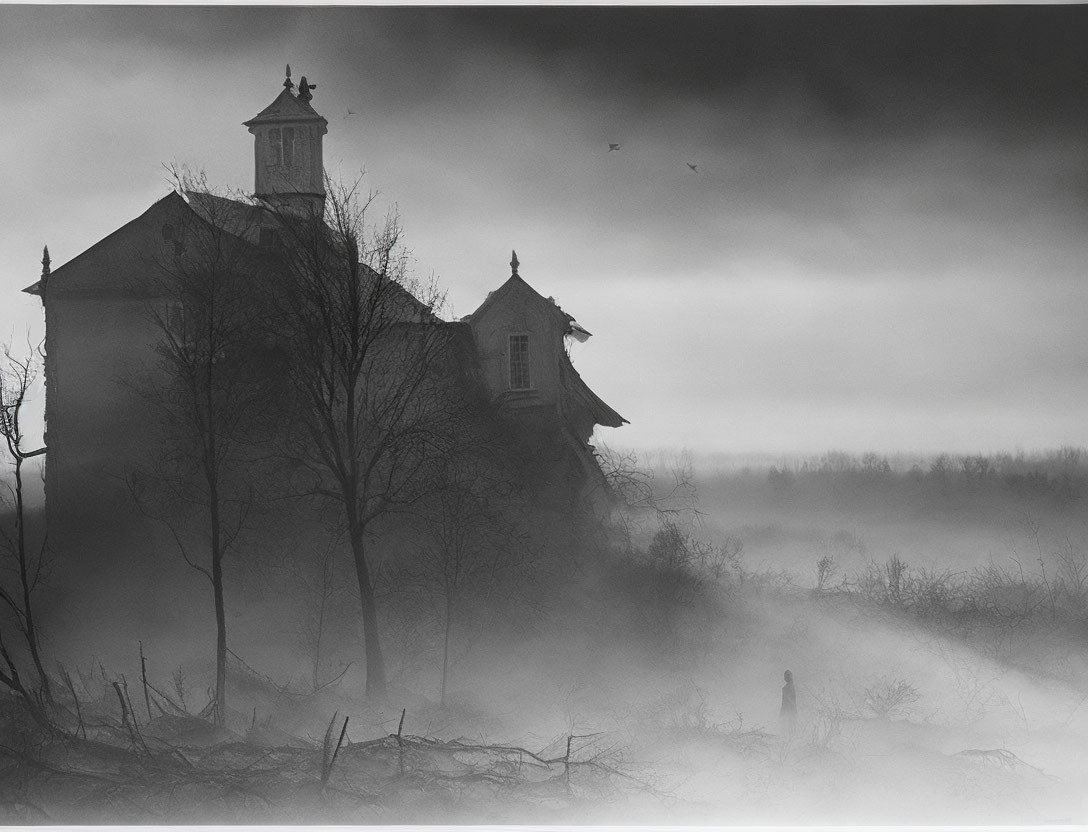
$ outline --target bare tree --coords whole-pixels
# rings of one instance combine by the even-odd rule
[[[136,392],[156,410],[162,432],[148,462],[131,477],[132,491],[143,511],[167,525],[186,563],[210,582],[216,625],[216,723],[223,725],[227,701],[226,680],[227,644],[223,563],[235,546],[254,501],[253,477],[245,477],[246,463],[252,463],[259,434],[267,421],[275,369],[274,353],[265,348],[269,325],[265,297],[255,279],[264,258],[250,239],[262,213],[254,206],[210,192],[202,175],[176,173],[176,188],[192,208],[177,225],[163,229],[165,249],[150,265],[149,274],[136,289],[145,300],[147,317],[158,335],[153,363],[131,381]]]
[[[46,709],[53,703],[49,678],[43,667],[40,632],[34,613],[33,596],[43,576],[44,552],[44,537],[37,551],[33,551],[27,532],[27,514],[24,490],[24,464],[26,460],[46,454],[45,446],[31,451],[24,448],[25,435],[21,419],[28,395],[38,373],[35,357],[20,358],[13,355],[9,345],[4,345],[4,365],[0,369],[0,430],[13,472],[13,483],[5,483],[12,506],[11,525],[0,517],[0,541],[6,562],[0,577],[0,600],[9,612],[19,636],[14,643],[5,637],[4,627],[0,623],[0,682],[23,698],[36,721],[45,726],[49,725]],[[32,683],[21,674],[18,653],[24,650],[29,654],[36,683]]]
[[[616,449],[601,443],[596,450],[596,455],[609,488],[618,499],[619,509],[614,519],[630,544],[632,538],[643,534],[646,530],[645,520],[650,519],[650,528],[677,523],[694,527],[700,525],[702,515],[699,509],[692,461],[686,451],[666,461],[666,473],[662,476],[651,466],[644,463],[634,451]]]
[[[501,497],[510,488],[494,487],[495,460],[486,458],[462,459],[450,460],[437,477],[430,509],[424,516],[427,527],[419,567],[407,576],[406,589],[423,596],[437,611],[442,643],[440,702],[445,703],[450,668],[452,632],[459,621],[464,625],[496,601],[493,596],[500,594],[506,603],[522,597],[530,581],[535,555],[529,534],[510,519],[513,506]]]
[[[381,699],[386,693],[386,675],[380,640],[369,544],[378,520],[413,504],[429,489],[430,469],[443,454],[457,418],[449,396],[449,330],[435,314],[445,300],[434,283],[411,278],[397,215],[391,215],[376,229],[366,225],[373,196],[360,197],[358,182],[344,186],[328,181],[323,217],[279,211],[280,250],[287,269],[282,288],[284,334],[290,346],[291,422],[282,447],[306,493],[328,500],[341,512],[359,586],[365,643],[367,695]]]

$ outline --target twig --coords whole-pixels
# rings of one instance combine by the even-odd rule
[[[178,717],[187,717],[194,716],[186,710],[152,684],[148,681],[147,686],[151,688],[151,693],[157,696],[173,709]],[[158,699],[150,699],[164,716],[166,712],[160,704]]]
[[[398,727],[397,735],[396,735],[398,747],[398,768],[401,776],[405,775],[404,750],[402,736],[402,730],[406,712],[406,708],[403,708]]]
[[[325,748],[325,754],[327,762],[323,767],[321,782],[323,787],[328,783],[340,749],[343,743],[346,732],[347,725],[350,717],[346,716],[336,745],[332,752],[331,757],[327,755],[327,741]],[[335,722],[336,713],[330,723],[329,728],[326,733],[326,740],[331,739],[331,731]]]
[[[335,721],[338,715],[338,711],[335,711],[323,737],[322,744],[322,781],[324,782],[326,776],[325,773],[329,765],[329,761],[331,756],[330,749]]]
[[[315,688],[310,695],[313,695],[334,685],[341,680],[348,670],[352,666],[353,662],[349,662],[334,678],[326,682]],[[292,693],[291,695],[296,695]]]
[[[138,725],[128,688],[126,677],[122,674],[121,678],[124,691],[125,699],[127,700],[129,712],[132,718],[132,728],[139,743],[143,750],[150,755],[150,750],[147,746]]]
[[[568,735],[566,746],[566,751],[564,759],[564,769],[566,785],[569,791],[570,785],[570,758],[571,746],[573,738],[573,735]]]
[[[197,715],[201,718],[206,719],[214,715],[217,709],[218,703],[213,689],[209,687],[206,693],[209,699],[208,703],[204,707]]]
[[[347,727],[350,717],[346,715],[342,728],[329,768],[331,774],[331,770],[335,762],[339,751],[345,739]]]
[[[146,707],[148,716],[149,723],[153,718],[151,711],[150,700],[146,670],[146,661],[143,650],[142,641],[139,641],[139,647],[141,670],[141,674]]]
[[[87,739],[86,728],[82,716],[80,703],[75,691],[73,682],[69,673],[62,665],[60,667],[61,672],[71,694],[73,699],[78,721],[78,729],[82,734],[84,739]]]
[[[972,758],[995,759],[1002,765],[1008,768],[1014,768],[1017,764],[1025,766],[1052,780],[1060,779],[1049,774],[1042,769],[1026,762],[1008,749],[1001,748],[999,749],[966,749],[958,752],[954,755]]]
[[[236,652],[229,648],[226,653],[236,661],[237,661],[240,667],[255,678],[266,684],[271,688],[279,695],[296,699],[305,697],[307,694],[297,692],[289,689],[290,682],[281,685],[276,682],[270,677],[256,670],[242,659]]]
[[[670,796],[652,783],[622,770],[619,763],[602,759],[615,752],[613,748],[605,749],[585,760],[570,759],[578,753],[572,741],[579,735],[570,735],[570,753],[553,758],[544,758],[543,752],[537,753],[515,746],[475,744],[406,735],[401,732],[353,745],[354,752],[384,749],[390,749],[395,740],[402,763],[402,777],[405,773],[403,766],[405,748],[416,747],[432,753],[452,754],[463,763],[463,752],[476,752],[483,756],[484,769],[477,767],[466,773],[452,774],[438,770],[420,771],[419,775],[435,780],[450,782],[486,782],[509,786],[519,783],[518,774],[508,772],[506,765],[495,769],[494,764],[501,763],[503,755],[515,755],[518,759],[517,771],[526,763],[552,772],[545,782],[568,785],[574,769],[595,772],[622,780],[663,800]]]
[[[148,688],[169,705],[179,716],[191,716],[185,709],[177,704],[167,695],[158,689],[148,681]],[[162,713],[165,715],[165,711],[157,700],[152,700]]]
[[[128,726],[128,708],[123,695],[119,683],[113,680],[112,685],[115,690],[117,696],[122,710],[122,724],[127,730]]]
[[[131,741],[135,744],[142,746],[145,751],[149,751],[133,727],[135,720],[130,718],[130,707],[122,690],[121,684],[113,680],[112,685],[115,691],[121,706],[122,712],[122,724],[129,734]]]

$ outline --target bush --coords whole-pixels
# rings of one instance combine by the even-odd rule
[[[906,717],[913,709],[913,705],[919,701],[920,695],[914,686],[902,679],[897,678],[877,677],[864,691],[862,697],[862,706],[877,719],[890,719],[894,717]]]

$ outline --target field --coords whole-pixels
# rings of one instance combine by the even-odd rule
[[[892,459],[831,454],[809,460],[650,459],[655,473],[635,467],[645,508],[575,560],[536,576],[532,604],[510,617],[464,623],[444,702],[439,702],[435,655],[419,645],[428,638],[402,625],[388,647],[402,654],[388,702],[364,702],[357,664],[315,689],[302,685],[285,646],[251,640],[231,664],[231,710],[224,730],[201,718],[211,667],[179,658],[182,639],[148,638],[145,661],[65,656],[68,673],[53,680],[65,718],[56,733],[43,732],[9,696],[3,719],[2,819],[9,823],[268,823],[1075,824],[1088,823],[1088,476],[1081,453],[1067,450],[1033,457]],[[796,679],[798,713],[795,723],[779,721],[784,670]],[[387,620],[396,621],[396,600],[386,605]]]

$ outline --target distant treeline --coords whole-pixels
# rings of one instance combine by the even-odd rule
[[[1088,451],[1079,447],[1064,447],[1039,454],[1010,453],[957,455],[940,454],[924,460],[914,460],[908,466],[897,460],[871,452],[859,455],[833,451],[791,466],[772,465],[766,472],[766,480],[774,492],[782,493],[806,484],[817,483],[823,486],[857,484],[869,487],[898,480],[906,483],[935,484],[945,488],[955,486],[1006,490],[1017,496],[1028,498],[1046,497],[1062,503],[1077,501],[1085,492],[1088,485]],[[751,468],[740,471],[741,475],[757,473]]]
[[[1063,446],[1059,448],[1033,451],[961,454],[945,453],[922,454],[901,452],[884,454],[874,451],[856,453],[834,450],[808,456],[801,455],[700,453],[693,455],[695,463],[700,470],[719,473],[727,472],[749,474],[776,468],[797,473],[804,471],[819,471],[827,473],[863,472],[868,473],[926,473],[932,470],[938,473],[949,473],[956,469],[962,470],[965,462],[973,471],[980,461],[984,461],[989,472],[1002,474],[1040,471],[1055,474],[1077,470],[1088,475],[1088,448],[1076,446]],[[647,462],[666,462],[677,454],[662,450],[647,455]]]

